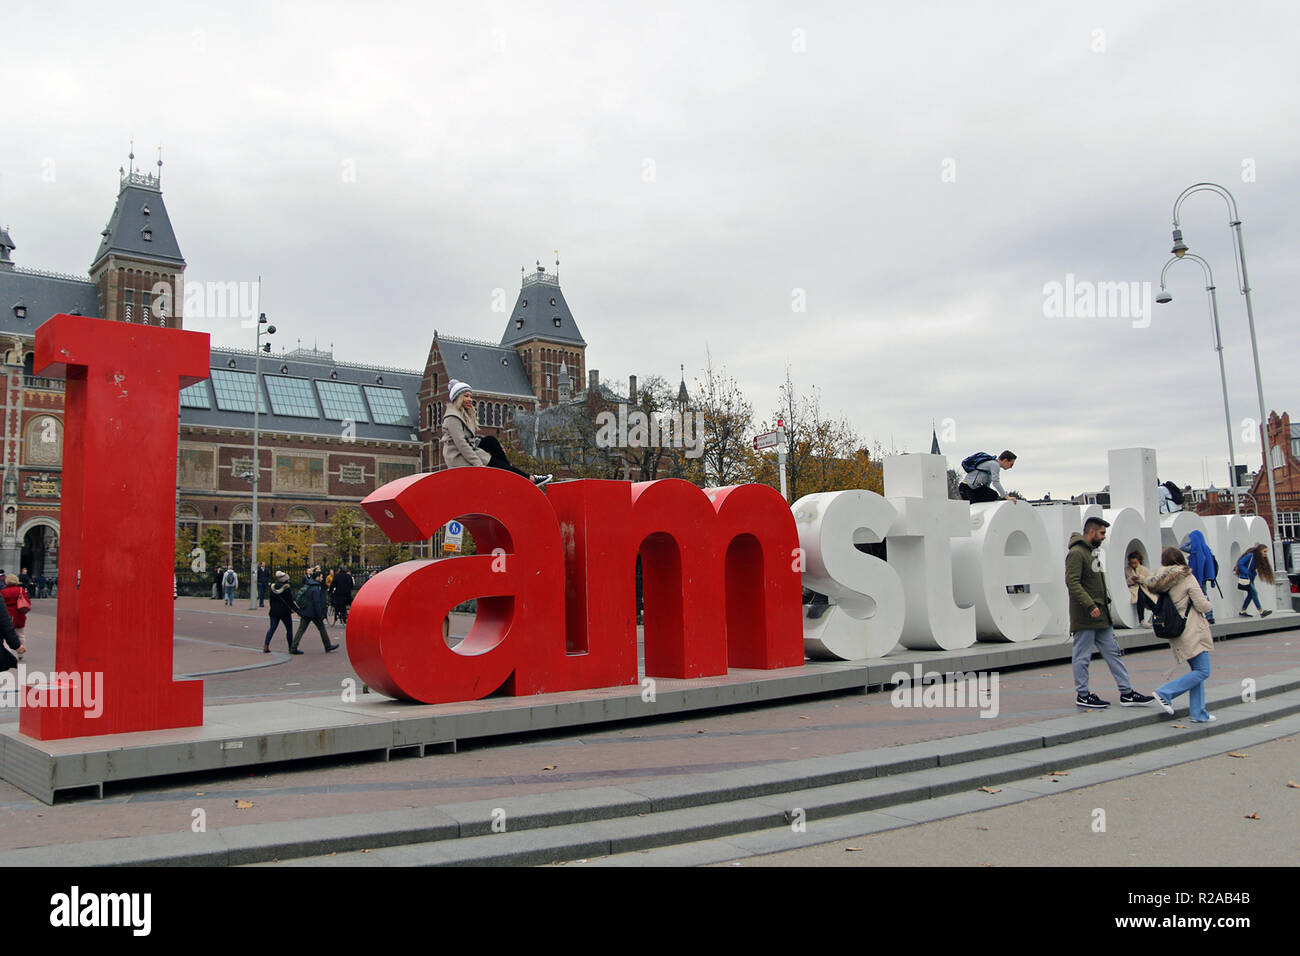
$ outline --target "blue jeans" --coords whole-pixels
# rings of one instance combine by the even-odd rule
[[[235,594],[235,587],[224,587],[225,599],[225,603],[228,605],[233,605]]]
[[[1262,608],[1255,585],[1254,580],[1251,580],[1249,584],[1241,610],[1244,614],[1252,600],[1258,610],[1262,611]]]
[[[1185,692],[1189,692],[1189,704],[1190,718],[1194,721],[1205,722],[1210,718],[1205,706],[1205,698],[1204,685],[1211,673],[1210,653],[1204,651],[1187,661],[1190,669],[1188,673],[1158,688],[1155,692],[1159,697],[1171,703],[1178,696]]]

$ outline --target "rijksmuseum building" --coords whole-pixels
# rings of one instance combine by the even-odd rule
[[[423,371],[336,361],[331,350],[301,349],[262,356],[260,380],[255,373],[255,350],[212,348],[209,379],[180,390],[176,519],[199,539],[208,528],[217,528],[242,579],[249,564],[252,529],[253,407],[258,402],[259,541],[267,541],[282,522],[312,526],[320,533],[338,509],[354,509],[369,492],[398,477],[441,468],[438,434],[451,378],[471,382],[485,435],[507,431],[517,409],[537,413],[561,401],[574,401],[569,379],[584,382],[587,349],[555,276],[541,268],[525,276],[500,344],[435,335]],[[57,576],[65,381],[33,373],[34,330],[54,314],[67,313],[183,328],[185,261],[161,194],[161,161],[158,175],[121,169],[117,200],[85,278],[19,266],[11,227],[0,228],[0,332],[5,390],[0,568]],[[153,299],[160,281],[175,289],[170,309]],[[370,524],[368,545],[382,534]],[[318,543],[314,558],[323,559],[324,545]]]

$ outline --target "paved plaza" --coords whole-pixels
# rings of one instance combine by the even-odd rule
[[[0,784],[1,850],[188,832],[196,809],[202,809],[210,829],[434,808],[604,787],[633,787],[698,776],[794,765],[801,761],[1017,728],[1077,715],[1068,662],[1060,661],[1003,671],[999,676],[998,716],[982,719],[977,708],[918,709],[892,706],[889,693],[827,695],[784,703],[619,723],[602,727],[499,737],[461,744],[458,752],[387,761],[367,757],[335,758],[160,779],[107,788],[105,798],[62,798],[49,807],[8,783]],[[196,597],[176,600],[175,674],[203,676],[207,705],[337,698],[353,673],[345,653],[324,654],[313,631],[304,636],[302,657],[285,655],[282,631],[276,653],[262,654],[266,612]],[[1300,661],[1300,632],[1288,630],[1218,642],[1209,695],[1237,694],[1243,682],[1294,669]],[[29,671],[53,666],[54,601],[37,601],[27,627]],[[1136,687],[1150,692],[1175,666],[1166,649],[1131,652],[1126,656]],[[1093,690],[1112,701],[1116,699],[1105,664],[1093,661]],[[1134,714],[1114,706],[1111,711],[1084,713],[1080,720],[1102,722]],[[1168,734],[1191,733],[1186,720],[1174,720]],[[464,634],[471,620],[457,615],[452,634]],[[0,721],[15,721],[17,712],[10,706],[0,711]],[[330,630],[334,640],[343,641],[342,626]]]

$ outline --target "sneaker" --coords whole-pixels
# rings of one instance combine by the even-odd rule
[[[1216,721],[1217,717],[1212,714],[1207,715],[1207,720],[1205,721],[1196,720],[1195,718],[1192,718],[1192,722],[1209,722]]]
[[[532,475],[531,480],[536,486],[541,487],[553,480],[553,474],[545,474],[543,475]]]
[[[1171,704],[1157,694],[1154,697],[1155,703],[1169,715],[1173,716],[1175,712]]]
[[[1272,610],[1264,610],[1260,612],[1260,617],[1263,618],[1268,616],[1272,613]]]
[[[1246,610],[1243,610],[1239,612],[1241,617],[1249,618],[1253,616]]]
[[[1076,705],[1082,707],[1093,709],[1103,709],[1108,707],[1109,703],[1101,699],[1094,694],[1076,696]]]
[[[1155,698],[1151,696],[1144,695],[1134,690],[1130,690],[1127,694],[1122,694],[1120,698],[1121,706],[1141,706],[1152,703]]]

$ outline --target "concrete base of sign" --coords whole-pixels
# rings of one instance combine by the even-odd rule
[[[810,662],[801,667],[773,671],[733,670],[725,677],[691,680],[658,679],[654,685],[600,689],[520,698],[494,698],[459,704],[421,705],[401,703],[376,695],[360,695],[355,703],[321,697],[205,707],[203,727],[44,741],[24,737],[12,723],[0,730],[0,777],[49,804],[60,794],[87,793],[103,796],[105,787],[130,784],[173,775],[368,753],[387,759],[396,754],[418,756],[454,752],[460,740],[602,724],[744,705],[772,703],[819,694],[857,692],[894,685],[896,673],[909,671],[913,664],[941,672],[991,670],[1069,659],[1071,647],[1066,637],[1045,637],[1017,644],[981,644],[953,651],[901,651],[886,658],[856,662]],[[1280,611],[1265,619],[1236,620],[1214,626],[1216,637],[1235,636],[1296,628],[1300,614]],[[1119,642],[1124,649],[1165,646],[1148,629],[1118,630]]]

